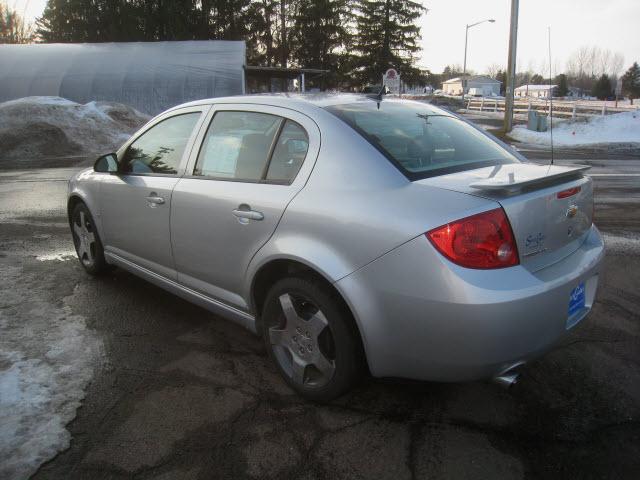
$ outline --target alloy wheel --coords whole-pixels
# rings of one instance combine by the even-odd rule
[[[282,316],[280,325],[269,327],[269,339],[275,356],[282,369],[296,384],[305,387],[322,387],[329,383],[335,374],[335,347],[331,330],[327,319],[321,310],[311,301],[303,297],[286,293],[279,296],[279,302],[282,309]]]
[[[96,240],[93,227],[90,220],[84,211],[80,210],[74,221],[73,227],[75,244],[78,256],[83,264],[88,267],[92,266],[94,264],[95,256],[95,244]]]

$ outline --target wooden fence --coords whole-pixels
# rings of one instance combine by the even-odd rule
[[[610,106],[604,102],[582,103],[579,101],[565,101],[559,100],[553,102],[553,117],[562,117],[574,119],[582,117],[590,117],[598,115],[605,115],[638,110],[638,106]],[[466,108],[471,111],[504,112],[505,108],[505,99],[482,98],[468,99]],[[550,103],[547,99],[543,101],[537,100],[516,100],[514,103],[514,114],[527,114],[531,109],[549,115]]]

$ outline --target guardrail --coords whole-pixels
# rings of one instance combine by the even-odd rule
[[[581,117],[590,117],[600,115],[606,115],[638,110],[638,105],[628,106],[622,105],[616,106],[610,106],[605,102],[583,103],[579,101],[571,101],[553,100],[553,117],[564,117],[574,119]],[[477,99],[468,99],[466,109],[472,111],[505,112],[505,103],[504,99],[497,99],[482,97]],[[536,100],[516,101],[514,103],[514,113],[528,114],[531,109],[549,115],[550,103],[548,100],[542,101]]]

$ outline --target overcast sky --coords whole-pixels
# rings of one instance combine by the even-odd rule
[[[548,27],[551,26],[552,64],[558,63],[559,69],[564,69],[566,58],[576,49],[583,45],[594,45],[623,54],[625,58],[625,70],[634,61],[640,61],[640,0],[520,0],[517,61],[519,69],[526,69],[531,61],[537,67],[548,58]],[[482,73],[488,65],[495,63],[506,66],[509,34],[510,0],[424,0],[423,4],[430,10],[422,19],[423,52],[420,64],[439,73],[446,64],[463,64],[465,25],[493,17],[497,22],[478,25],[469,30],[469,46],[467,56],[467,67]]]
[[[640,61],[640,0],[520,0],[518,44],[518,69],[527,69],[531,64],[537,71],[543,63],[547,66],[547,27],[551,26],[553,64],[563,70],[567,58],[571,52],[583,45],[597,45],[602,48],[622,53],[625,58],[625,71],[633,61]],[[467,67],[481,74],[491,64],[506,65],[509,28],[510,0],[423,0],[423,4],[430,10],[421,19],[423,52],[419,64],[437,73],[442,71],[446,64],[463,64],[465,25],[493,17],[497,22],[479,25],[470,29]],[[41,15],[47,0],[9,0],[6,2],[30,20]]]

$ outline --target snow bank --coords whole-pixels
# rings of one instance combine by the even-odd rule
[[[571,146],[610,143],[640,143],[640,111],[634,112],[632,111],[613,115],[593,117],[586,123],[565,121],[556,125],[554,120],[553,138],[555,146]],[[550,132],[536,132],[528,130],[525,126],[516,126],[508,136],[517,141],[530,144],[545,145],[550,145]]]
[[[36,166],[67,166],[76,164],[84,158],[92,163],[93,159],[103,153],[114,151],[134,132],[150,118],[126,105],[110,102],[90,102],[84,105],[58,97],[27,97],[21,99],[0,103],[0,168],[26,168]]]
[[[34,273],[26,273],[20,265],[3,265],[0,275],[0,398],[0,478],[7,480],[24,480],[36,471],[41,464],[69,446],[70,434],[64,427],[74,418],[84,394],[84,390],[103,355],[102,341],[86,325],[83,317],[71,313],[69,307],[51,303]]]

